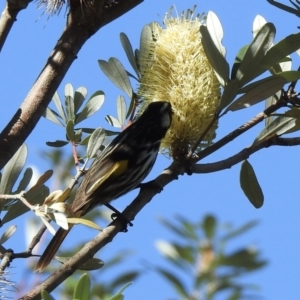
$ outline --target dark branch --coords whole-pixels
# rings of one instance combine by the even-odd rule
[[[272,0],[267,0],[267,2],[276,7],[287,12],[295,15],[299,17],[300,17],[300,11],[297,9],[291,8],[293,7],[288,6],[276,1]],[[292,4],[294,4],[293,2]]]

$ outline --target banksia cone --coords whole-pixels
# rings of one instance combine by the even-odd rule
[[[193,18],[193,11],[189,11],[180,17],[174,17],[170,14],[167,14],[164,20],[165,29],[157,23],[152,23],[149,27],[152,33],[152,39],[147,39],[142,45],[139,59],[141,75],[140,85],[138,90],[138,94],[142,99],[145,106],[152,101],[168,101],[172,104],[173,114],[172,124],[168,132],[161,145],[161,152],[176,158],[187,154],[212,121],[220,100],[220,84],[204,52],[201,41],[200,26],[205,26],[199,17]],[[211,144],[215,136],[215,131],[217,127],[217,123],[215,123],[208,132],[197,149],[198,151]]]

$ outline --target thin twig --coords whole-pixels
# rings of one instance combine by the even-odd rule
[[[283,4],[275,1],[273,0],[267,0],[267,2],[276,7],[289,13],[294,14],[299,17],[300,17],[300,11],[298,10]]]

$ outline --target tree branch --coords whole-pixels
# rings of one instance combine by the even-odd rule
[[[17,16],[20,11],[27,8],[28,4],[33,0],[7,0],[5,7],[1,15],[0,22],[0,53],[2,49],[8,35],[14,23],[17,19]]]
[[[71,7],[68,15],[66,27],[51,54],[39,76],[21,106],[4,129],[0,135],[0,171],[8,161],[28,137],[41,117],[62,80],[85,42],[102,27],[130,10],[142,2],[144,0],[134,0],[120,1],[117,5],[112,8],[104,8],[104,0],[90,1],[88,6],[84,5],[76,7]]]
[[[23,296],[19,299],[26,300],[33,300],[41,298],[41,290],[46,290],[50,292],[56,288],[60,284],[68,277],[72,275],[78,268],[81,265],[96,254],[99,250],[112,241],[115,236],[124,229],[124,221],[117,218],[117,219],[112,222],[91,241],[86,244],[82,249],[56,271],[49,276],[45,281]],[[178,175],[183,174],[183,168],[177,162],[173,162],[170,167],[165,170],[153,181],[142,185],[139,194],[127,208],[123,211],[123,215],[129,222],[134,220],[135,216],[139,213],[146,204],[150,202],[155,195],[160,192],[162,188],[173,180],[177,179]]]

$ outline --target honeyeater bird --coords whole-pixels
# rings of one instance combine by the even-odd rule
[[[150,103],[141,115],[128,127],[117,136],[101,153],[94,161],[84,176],[82,181],[76,193],[75,198],[71,205],[71,209],[73,217],[80,218],[97,206],[108,203],[113,200],[138,187],[138,186],[150,172],[156,159],[161,142],[171,124],[172,114],[171,104],[167,102],[159,101]],[[60,228],[52,239],[37,263],[35,270],[41,272],[46,268],[54,256],[61,244],[72,227],[72,224],[67,231]]]

